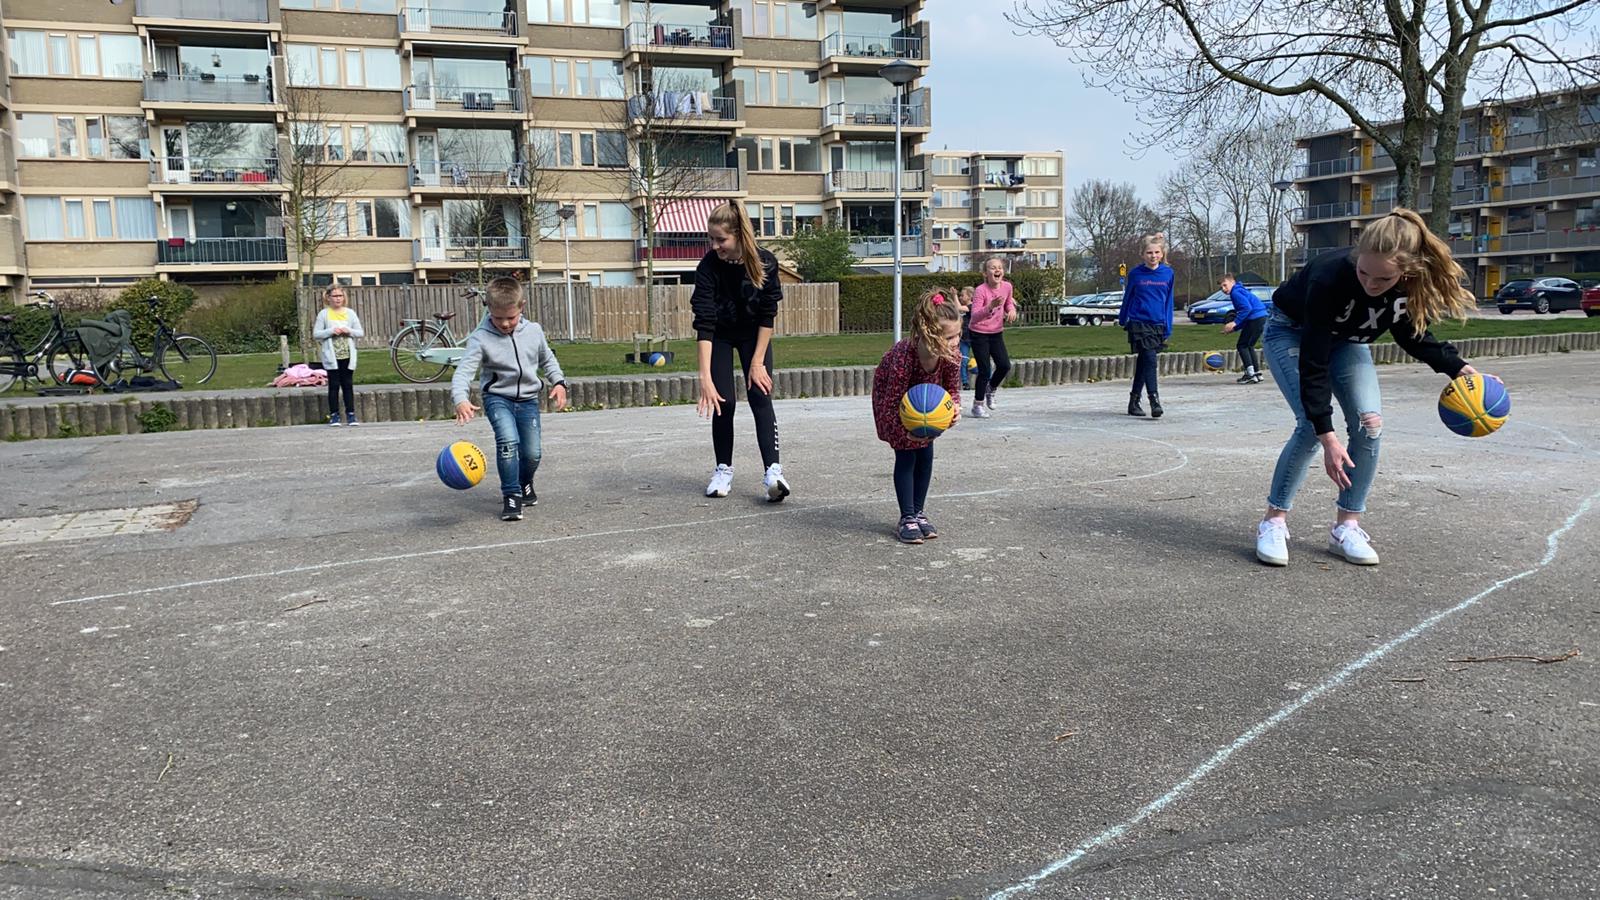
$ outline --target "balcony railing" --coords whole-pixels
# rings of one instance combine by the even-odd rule
[[[631,25],[629,32],[630,46],[673,49],[730,50],[734,48],[733,27],[723,24],[689,25],[667,24],[652,24],[644,22],[636,22]]]
[[[146,101],[219,104],[269,104],[273,102],[270,84],[264,76],[252,74],[226,75],[207,73],[196,75],[168,73],[160,70],[145,73],[143,97]]]
[[[1025,238],[1006,238],[1002,239],[985,239],[983,242],[985,250],[1017,250],[1026,248],[1029,239]]]
[[[700,260],[708,250],[709,246],[705,237],[698,236],[690,238],[657,237],[653,247],[642,240],[636,242],[636,259],[641,262],[652,258],[656,260]]]
[[[739,169],[729,167],[684,167],[681,171],[681,189],[693,192],[730,192],[740,190]]]
[[[1466,199],[1457,199],[1457,203],[1468,203],[1511,202],[1571,195],[1587,195],[1600,193],[1600,176],[1592,175],[1550,178],[1546,180],[1526,183],[1504,185],[1497,188],[1490,185],[1477,185],[1470,189],[1456,192],[1455,197],[1466,196]]]
[[[874,104],[841,102],[830,104],[826,109],[829,124],[836,127],[847,126],[895,126],[897,103],[878,103]],[[906,104],[899,105],[901,125],[908,127],[926,127],[929,122],[928,110],[922,105]]]
[[[1020,218],[1026,218],[1026,208],[1021,206],[1003,207],[986,207],[974,204],[974,217],[981,220]]]
[[[921,60],[926,59],[924,43],[921,38],[912,36],[871,35],[835,32],[823,40],[822,57],[847,57],[890,60],[894,59]]]
[[[405,6],[400,9],[400,32],[405,33],[435,33],[471,35],[514,36],[518,34],[518,13],[512,11],[453,9],[424,6]]]
[[[894,240],[893,236],[868,237],[857,236],[850,243],[851,253],[859,258],[891,258],[894,254]],[[919,236],[901,238],[901,257],[918,257],[927,255],[925,239]]]
[[[1007,171],[996,171],[974,170],[973,175],[973,185],[1009,188],[1018,188],[1026,185],[1026,176],[1022,173]]]
[[[1494,237],[1477,236],[1452,237],[1450,245],[1454,253],[1461,255],[1473,255],[1491,253],[1584,250],[1600,249],[1600,226],[1590,225],[1555,231],[1547,231],[1507,234]]]
[[[404,107],[406,111],[433,110],[456,112],[498,112],[507,113],[520,112],[523,107],[521,92],[509,86],[493,87],[468,87],[423,84],[408,86],[404,95]]]
[[[828,190],[835,193],[852,192],[894,192],[894,171],[842,170],[834,170],[828,173]],[[927,183],[925,170],[907,170],[902,172],[901,185],[902,192],[918,192],[926,190]]]
[[[281,237],[215,238],[187,238],[175,237],[157,241],[157,264],[222,264],[283,263],[288,262],[286,240]]]
[[[1296,166],[1295,177],[1300,179],[1324,177],[1351,171],[1355,169],[1355,160],[1347,157],[1342,157],[1336,159],[1324,160]]]
[[[268,21],[267,0],[137,0],[135,8],[136,15],[141,17],[175,19],[191,19],[233,22],[250,22],[263,23]]]
[[[1329,246],[1307,248],[1303,247],[1297,248],[1289,254],[1291,259],[1297,264],[1304,264],[1322,254],[1340,248]]]
[[[478,238],[449,236],[443,243],[431,238],[417,239],[413,241],[414,262],[473,263],[483,262],[524,261],[529,259],[529,240],[525,237],[488,237]]]
[[[628,98],[626,105],[629,119],[635,122],[653,120],[666,124],[678,124],[700,120],[714,121],[718,120],[731,121],[735,119],[735,102],[733,97],[710,94],[706,92],[662,90],[657,92],[636,94]]]
[[[438,162],[418,162],[411,166],[411,182],[413,187],[434,187],[471,189],[522,188],[525,183],[525,167],[521,162],[501,167],[446,160]]]
[[[280,182],[281,178],[278,160],[274,158],[169,157],[149,160],[150,183],[235,184],[264,184]]]
[[[1299,208],[1294,211],[1294,221],[1299,222],[1356,217],[1361,214],[1361,205],[1359,201],[1340,202],[1314,205]]]

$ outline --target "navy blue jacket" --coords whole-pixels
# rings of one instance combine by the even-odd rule
[[[1130,269],[1118,318],[1119,325],[1125,327],[1131,322],[1140,322],[1163,325],[1165,338],[1171,336],[1174,314],[1174,292],[1175,272],[1163,262],[1154,269],[1142,264]]]
[[[1243,285],[1236,282],[1228,295],[1235,311],[1235,324],[1240,325],[1255,319],[1264,318],[1268,315],[1265,305],[1252,291]]]

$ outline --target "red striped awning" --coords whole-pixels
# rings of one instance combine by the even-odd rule
[[[656,233],[661,234],[704,234],[709,216],[718,206],[727,201],[715,198],[690,198],[663,203],[658,207],[656,219]]]

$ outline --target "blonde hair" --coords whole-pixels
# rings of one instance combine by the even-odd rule
[[[951,347],[945,337],[943,323],[947,321],[960,321],[961,316],[953,301],[939,289],[935,288],[924,292],[914,310],[910,329],[912,340],[942,360],[959,361],[959,352]]]
[[[1158,247],[1165,253],[1168,248],[1167,235],[1163,232],[1147,233],[1141,240],[1141,252],[1146,249],[1152,246]]]
[[[984,274],[987,275],[988,268],[992,263],[999,262],[1002,268],[1002,279],[1005,275],[1005,261],[1000,257],[996,256],[992,256],[984,261]]]
[[[1400,271],[1400,285],[1407,297],[1406,309],[1415,334],[1420,336],[1434,323],[1449,317],[1464,321],[1476,300],[1462,285],[1465,275],[1463,268],[1453,257],[1447,244],[1433,234],[1419,214],[1407,208],[1398,207],[1363,230],[1357,244],[1357,254],[1371,254],[1392,261]]]
[[[752,284],[758,289],[764,287],[765,269],[760,257],[753,226],[742,204],[737,202],[727,202],[716,207],[709,216],[707,225],[720,227],[733,236],[738,243],[746,272]]]
[[[491,309],[500,310],[508,310],[514,307],[521,307],[525,298],[521,282],[513,278],[503,276],[492,279],[488,284],[486,290],[488,304]]]
[[[971,299],[975,296],[975,286],[965,286],[960,289],[959,295],[963,302],[965,302]]]

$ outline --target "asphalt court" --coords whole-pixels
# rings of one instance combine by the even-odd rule
[[[893,541],[892,455],[874,436],[867,398],[778,401],[782,448],[795,495],[781,506],[763,503],[748,415],[741,407],[733,497],[706,500],[710,432],[688,406],[546,416],[539,504],[522,523],[499,523],[494,485],[452,493],[433,477],[433,454],[458,436],[492,445],[488,424],[404,423],[37,441],[0,446],[0,518],[13,532],[87,512],[194,504],[186,525],[5,547],[9,586],[0,605],[0,690],[6,712],[0,783],[0,897],[615,897],[774,898],[1590,896],[1600,865],[1600,596],[1593,576],[1600,521],[1600,357],[1575,353],[1479,362],[1507,379],[1515,409],[1503,432],[1476,442],[1447,433],[1432,410],[1442,380],[1418,366],[1384,366],[1384,462],[1367,521],[1384,564],[1356,569],[1323,550],[1333,489],[1315,470],[1291,520],[1291,567],[1274,571],[1254,563],[1251,540],[1288,414],[1271,384],[1242,388],[1223,375],[1165,379],[1162,421],[1123,417],[1127,383],[1003,391],[993,419],[967,419],[939,441],[929,510],[943,536],[918,548]]]

